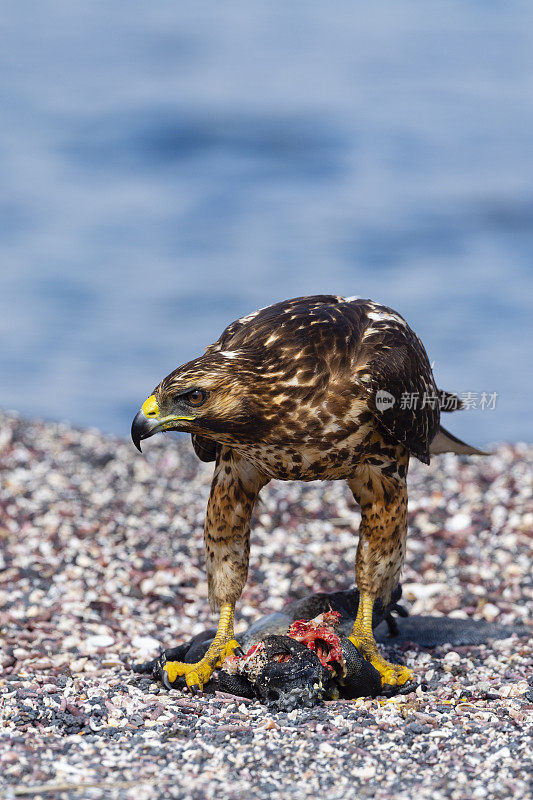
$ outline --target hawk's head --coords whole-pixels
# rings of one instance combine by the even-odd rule
[[[178,368],[163,379],[144,403],[133,421],[131,433],[133,442],[140,451],[140,441],[161,431],[174,430],[205,436],[222,443],[233,444],[246,439],[252,430],[257,437],[265,423],[264,415],[260,413],[258,404],[261,393],[257,392],[259,374],[250,357],[237,351],[209,351],[200,357]]]

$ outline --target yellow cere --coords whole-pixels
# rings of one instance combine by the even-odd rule
[[[154,395],[150,395],[140,408],[145,416],[150,419],[158,419],[161,423],[165,423],[170,426],[173,423],[179,420],[193,421],[197,416],[184,416],[172,415],[162,418],[160,416],[160,410],[158,404]]]
[[[145,416],[151,418],[158,417],[159,413],[159,407],[156,400],[154,395],[151,395],[142,405],[141,409]]]

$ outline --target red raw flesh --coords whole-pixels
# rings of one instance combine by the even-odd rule
[[[247,652],[244,657],[248,659],[252,656],[259,650],[263,649],[263,644],[264,643],[260,642],[251,647]]]
[[[336,632],[341,614],[335,611],[328,611],[311,620],[295,620],[288,631],[288,636],[305,645],[316,653],[323,666],[333,673],[338,672],[338,666],[344,667],[340,640]],[[250,660],[261,652],[264,646],[261,641],[251,647],[245,655],[240,658],[234,655],[226,657],[225,665],[230,671],[234,671],[238,663],[249,664]],[[279,654],[273,658],[281,664],[293,657],[289,654]],[[336,670],[333,665],[338,665]]]
[[[240,672],[248,666],[253,657],[259,655],[264,648],[263,642],[259,642],[250,648],[244,656],[238,656],[234,654],[227,656],[223,663],[222,668],[231,674],[235,674]]]
[[[332,672],[336,671],[332,664],[343,665],[343,660],[340,639],[335,632],[341,615],[333,610],[321,615],[314,620],[296,620],[291,626],[288,632],[289,636],[305,645],[310,649],[315,651],[323,666]]]

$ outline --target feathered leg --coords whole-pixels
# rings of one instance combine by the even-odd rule
[[[205,544],[209,598],[212,608],[221,608],[219,623],[215,638],[204,657],[198,663],[168,662],[163,666],[171,683],[179,676],[184,676],[189,687],[203,688],[215,669],[221,665],[226,657],[238,648],[233,629],[234,607],[241,594],[248,573],[250,522],[255,501],[260,490],[268,480],[248,462],[229,448],[223,446],[218,455],[207,508],[204,538]]]
[[[390,663],[380,654],[372,632],[372,612],[374,601],[380,597],[386,606],[394,587],[398,584],[404,560],[407,528],[407,499],[406,478],[409,454],[402,448],[394,452],[372,457],[372,463],[365,462],[358,467],[354,478],[347,481],[355,498],[360,505],[362,518],[356,557],[356,580],[360,595],[358,611],[350,637],[353,643],[381,674],[383,685],[401,685],[412,679],[413,674],[407,667]]]

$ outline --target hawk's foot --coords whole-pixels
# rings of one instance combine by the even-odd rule
[[[351,634],[348,638],[355,646],[380,674],[382,686],[402,686],[413,679],[413,672],[407,667],[402,665],[394,664],[386,660],[380,653],[373,636],[362,634],[355,630],[355,624]]]
[[[234,603],[226,603],[221,606],[221,611],[217,631],[214,639],[204,656],[197,663],[187,663],[179,661],[169,661],[164,664],[162,670],[162,680],[167,688],[172,688],[170,684],[174,682],[180,676],[185,677],[186,685],[193,691],[197,689],[201,690],[211,677],[215,669],[221,666],[226,657],[233,654],[240,649],[238,643],[234,638],[233,628],[234,612]]]
[[[372,614],[374,599],[369,593],[362,591],[360,595],[357,615],[349,639],[362,654],[380,674],[382,687],[388,686],[393,687],[402,686],[413,679],[413,672],[406,667],[388,662],[380,653],[372,632]]]
[[[233,638],[225,643],[217,642],[216,638],[204,657],[199,661],[193,664],[176,661],[170,661],[163,664],[162,675],[163,682],[167,688],[172,688],[171,684],[175,682],[178,677],[184,676],[189,689],[202,689],[209,680],[216,669],[221,666],[227,656],[233,655],[239,648],[238,642]]]

